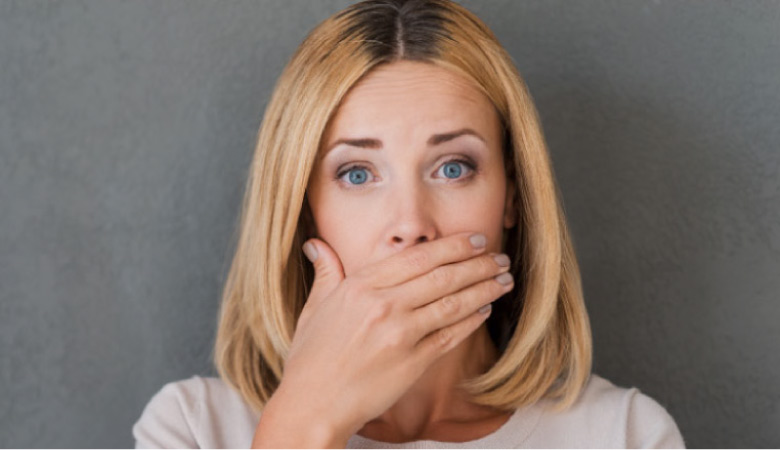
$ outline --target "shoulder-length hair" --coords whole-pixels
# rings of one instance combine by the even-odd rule
[[[314,279],[313,267],[302,255],[302,245],[311,235],[311,213],[305,191],[326,126],[350,88],[376,66],[400,60],[412,60],[438,65],[466,78],[491,100],[500,117],[504,132],[503,149],[507,176],[514,181],[518,223],[505,232],[504,251],[511,257],[515,288],[496,302],[486,326],[501,355],[488,371],[461,384],[474,403],[510,411],[545,398],[556,399],[557,410],[567,409],[576,400],[590,375],[592,359],[592,336],[584,302],[579,269],[538,115],[527,88],[509,56],[488,27],[470,11],[450,0],[370,0],[357,3],[323,21],[306,36],[278,79],[260,128],[241,209],[235,251],[222,295],[213,360],[222,379],[238,391],[255,410],[260,411],[279,385],[296,324]]]

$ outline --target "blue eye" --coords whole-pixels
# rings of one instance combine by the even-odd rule
[[[454,162],[448,162],[443,166],[445,175],[445,177],[450,178],[456,178],[460,176],[462,170],[459,164]]]
[[[355,165],[342,171],[337,174],[337,179],[341,179],[347,174],[349,182],[346,184],[357,185],[362,185],[367,181],[368,177],[368,171],[366,167],[358,165]]]
[[[354,168],[349,171],[349,179],[351,183],[356,184],[361,184],[365,182],[367,178],[366,170],[361,168]]]
[[[452,160],[444,163],[439,171],[443,171],[445,178],[450,179],[456,179],[460,178],[463,171],[463,167],[465,167],[469,170],[474,170],[475,166],[468,162],[464,160],[456,159],[458,160]]]

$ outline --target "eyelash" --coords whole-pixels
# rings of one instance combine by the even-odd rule
[[[347,186],[348,189],[363,189],[366,183],[359,185],[354,185],[340,180],[351,171],[355,169],[361,169],[370,170],[367,166],[360,164],[353,164],[337,171],[335,178],[336,181],[338,181]],[[477,172],[477,164],[467,159],[459,158],[454,158],[445,161],[438,167],[440,168],[446,164],[453,163],[459,163],[467,167],[472,173],[472,174]],[[462,182],[471,177],[471,175],[466,175],[468,176],[455,179],[449,179],[448,183],[457,183]]]

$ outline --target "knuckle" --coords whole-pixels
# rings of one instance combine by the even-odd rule
[[[444,328],[439,330],[436,334],[436,342],[437,346],[441,348],[445,348],[449,345],[452,340],[452,331],[448,328]]]
[[[414,269],[421,270],[425,268],[428,264],[430,260],[430,256],[424,251],[418,248],[413,248],[412,250],[406,258],[406,263]]]
[[[447,295],[442,298],[439,303],[441,311],[443,316],[449,316],[456,315],[460,310],[461,306],[461,302],[453,295]]]
[[[402,329],[395,329],[387,334],[386,345],[391,348],[400,348],[406,345],[407,339],[405,334]]]
[[[481,258],[479,270],[485,274],[494,274],[502,269],[496,262],[494,258],[495,255],[490,255],[483,258]]]
[[[393,309],[392,303],[388,301],[380,300],[376,300],[370,309],[367,314],[366,321],[371,324],[377,324],[385,321],[391,316]]]
[[[454,276],[452,272],[445,267],[439,267],[430,272],[429,276],[432,282],[437,286],[449,286],[454,280]]]

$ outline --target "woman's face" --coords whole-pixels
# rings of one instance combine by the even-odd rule
[[[325,131],[307,191],[318,237],[328,243],[340,257],[346,276],[368,265],[414,245],[464,231],[482,232],[487,238],[487,251],[501,252],[503,228],[511,228],[517,221],[512,207],[514,190],[506,176],[501,149],[502,130],[499,118],[491,102],[466,80],[440,67],[420,62],[400,61],[378,67],[355,85],[345,98]]]

